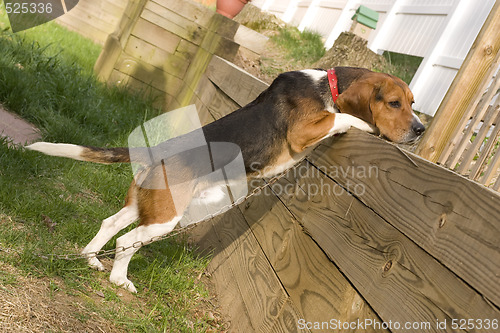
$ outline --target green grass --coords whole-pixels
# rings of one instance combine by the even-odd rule
[[[392,74],[400,78],[409,85],[413,77],[421,63],[423,58],[409,55],[386,51],[383,55],[387,61],[389,65],[384,71]]]
[[[307,31],[300,32],[296,27],[288,26],[282,28],[275,25],[276,33],[270,37],[273,51],[268,55],[261,58],[259,65],[260,72],[270,79],[274,78],[282,72],[304,68],[308,68],[325,54],[325,50],[321,36],[315,32]],[[253,20],[246,25],[251,27],[260,22],[268,22],[265,20],[259,20],[255,22]]]
[[[280,28],[279,33],[271,39],[279,46],[286,50],[289,58],[294,60],[299,63],[313,63],[320,59],[325,54],[325,50],[321,36],[317,33],[305,30],[301,32],[296,27],[289,27],[284,28]]]
[[[162,241],[147,246],[134,256],[128,274],[140,292],[135,300],[141,304],[122,302],[118,294],[125,291],[102,282],[108,278],[109,272],[103,273],[89,270],[84,260],[71,261],[41,258],[37,254],[58,253],[77,253],[98,231],[101,220],[119,211],[132,176],[129,165],[100,165],[46,156],[17,147],[9,147],[7,140],[0,139],[0,247],[13,249],[19,253],[2,253],[1,259],[35,276],[61,278],[64,286],[54,285],[54,291],[86,296],[86,307],[128,330],[149,332],[166,331],[205,331],[210,325],[210,320],[202,317],[191,310],[208,294],[202,283],[196,283],[196,278],[206,267],[208,259],[198,257],[196,253],[182,242]],[[54,24],[49,23],[16,35],[0,32],[0,103],[10,110],[17,113],[40,128],[44,141],[103,146],[124,146],[132,129],[158,114],[146,92],[134,95],[120,88],[109,87],[97,81],[91,73],[92,67],[100,51],[100,47]],[[88,295],[100,290],[104,296],[104,305],[92,301]],[[48,219],[56,225],[52,230],[44,223]],[[104,249],[112,249],[114,245],[112,240]],[[89,320],[83,314],[80,321]]]

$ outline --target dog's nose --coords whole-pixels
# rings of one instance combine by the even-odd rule
[[[422,134],[425,130],[425,126],[419,121],[414,120],[412,126],[412,131],[418,136],[422,135]]]

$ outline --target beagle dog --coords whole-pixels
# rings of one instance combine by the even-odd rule
[[[247,179],[255,177],[271,177],[294,165],[309,153],[322,140],[336,134],[344,133],[351,127],[380,135],[391,141],[399,143],[409,142],[420,136],[425,128],[412,110],[413,95],[406,83],[397,77],[360,68],[338,67],[330,70],[305,70],[288,72],[278,76],[268,88],[249,104],[216,121],[202,127],[206,142],[227,142],[238,146],[242,155]],[[104,267],[95,255],[116,233],[140,219],[137,227],[117,239],[116,246],[117,250],[110,276],[110,282],[136,293],[134,285],[127,277],[128,263],[140,246],[171,232],[181,219],[191,200],[198,195],[194,192],[209,188],[211,184],[189,184],[175,199],[169,189],[170,179],[165,187],[145,186],[164,181],[165,166],[170,166],[178,178],[175,182],[181,183],[187,179],[194,179],[196,174],[208,172],[196,166],[196,161],[176,156],[147,163],[140,172],[145,180],[140,185],[134,179],[127,193],[125,206],[117,213],[103,221],[98,233],[81,252],[87,255],[89,266],[104,271]],[[52,155],[99,163],[131,163],[131,148],[101,148],[80,146],[71,144],[57,144],[38,142],[26,147],[29,149]],[[167,149],[168,145],[161,144],[151,149]],[[200,196],[208,200],[219,200],[209,196]],[[223,164],[230,160],[229,156],[219,163]],[[176,138],[169,140],[175,143],[169,147],[175,146]],[[184,139],[188,140],[189,134]]]

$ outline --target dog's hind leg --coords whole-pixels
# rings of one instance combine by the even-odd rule
[[[88,262],[91,267],[101,271],[105,268],[100,261],[96,257],[95,253],[101,250],[104,245],[115,235],[121,230],[128,226],[139,218],[138,209],[136,204],[131,204],[124,207],[117,213],[109,217],[102,222],[99,232],[96,235],[86,247],[82,250],[82,254],[86,255]]]
[[[116,252],[114,264],[110,276],[110,281],[116,285],[121,286],[132,292],[137,292],[135,287],[131,281],[127,277],[128,266],[133,254],[137,252],[141,246],[153,242],[155,237],[160,237],[167,234],[172,231],[180,220],[182,216],[176,216],[170,221],[165,223],[157,224],[141,225],[117,239],[116,246],[117,252]]]
[[[137,188],[135,182],[132,182],[127,194],[125,206],[120,211],[104,220],[101,225],[100,230],[87,246],[82,250],[82,254],[86,256],[88,262],[91,267],[101,271],[105,268],[96,256],[96,252],[100,251],[107,242],[121,230],[125,228],[134,222],[139,219],[139,214],[137,194]]]
[[[172,193],[164,175],[163,165],[148,170],[140,186],[134,188],[133,196],[136,200],[139,214],[140,222],[139,226],[117,239],[115,259],[110,276],[110,281],[118,286],[122,286],[132,292],[136,292],[134,285],[127,277],[127,269],[132,256],[141,247],[156,240],[156,238],[170,233],[181,219],[186,208],[190,200],[193,187],[192,182],[186,182],[182,184],[182,190],[178,190]],[[174,194],[176,197],[176,202],[174,202]],[[159,186],[164,184],[163,189]]]

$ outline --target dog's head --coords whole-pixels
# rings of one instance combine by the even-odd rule
[[[353,115],[377,127],[381,135],[394,142],[401,143],[413,141],[423,133],[425,128],[413,111],[411,106],[414,102],[413,95],[406,83],[397,77],[387,74],[382,73],[368,72],[354,82],[344,91],[340,95],[336,103],[341,112]]]

